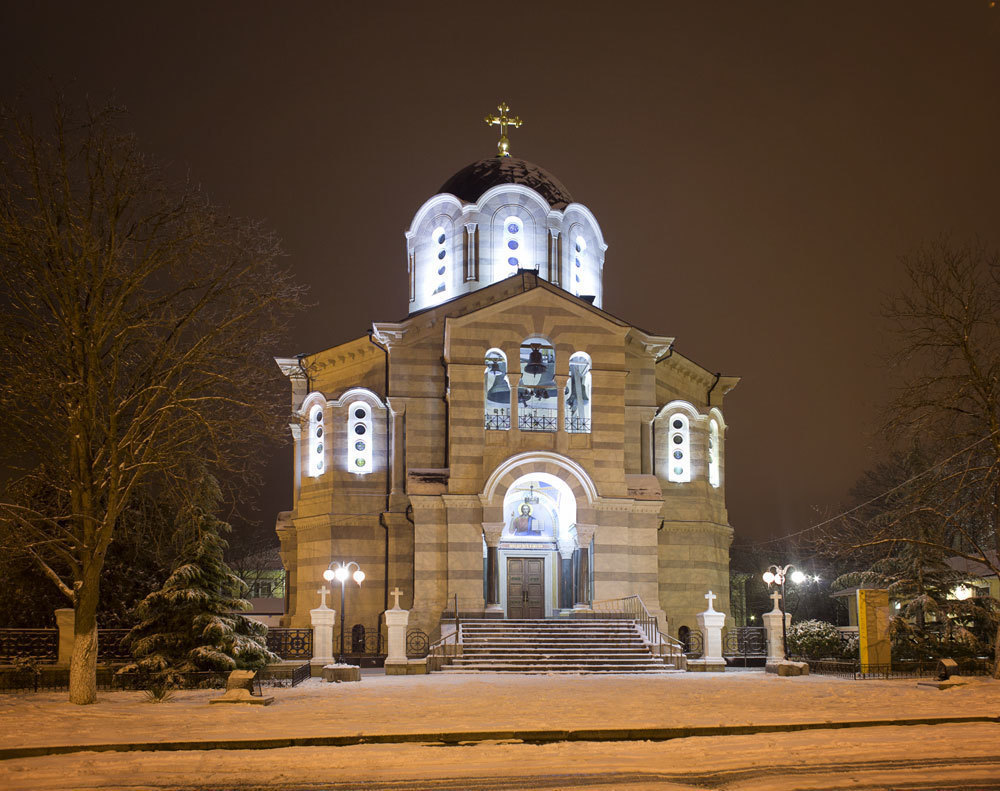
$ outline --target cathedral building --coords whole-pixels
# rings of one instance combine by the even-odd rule
[[[294,441],[294,508],[279,515],[277,529],[288,580],[284,626],[308,626],[325,570],[333,564],[355,562],[366,575],[362,585],[346,582],[348,634],[356,623],[375,630],[393,587],[404,591],[400,605],[410,610],[410,625],[436,637],[443,612],[510,619],[570,617],[576,610],[614,609],[614,600],[637,595],[665,632],[694,627],[709,588],[718,594],[717,608],[729,612],[728,551],[732,536],[725,503],[726,463],[723,399],[740,380],[713,373],[681,354],[673,337],[652,334],[605,309],[603,277],[608,247],[596,216],[543,168],[510,156],[506,127],[520,125],[501,104],[501,115],[486,120],[501,126],[500,155],[472,163],[452,176],[417,210],[405,235],[405,258],[398,270],[408,278],[409,311],[403,320],[374,322],[367,334],[315,353],[276,360],[290,382]],[[642,287],[640,264],[623,260],[613,265],[633,269],[635,288]]]

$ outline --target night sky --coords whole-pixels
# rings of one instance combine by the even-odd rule
[[[278,234],[314,306],[299,319],[288,354],[315,351],[364,334],[373,320],[398,320],[407,314],[404,233],[418,207],[456,170],[496,151],[496,133],[482,121],[504,99],[526,124],[511,133],[512,153],[549,169],[596,216],[606,239],[605,309],[651,332],[677,337],[677,350],[711,370],[744,377],[726,401],[729,521],[741,536],[771,537],[799,530],[838,508],[858,475],[879,456],[878,411],[894,378],[882,363],[888,341],[879,306],[902,282],[899,255],[944,234],[1000,246],[1000,10],[986,0],[597,3],[13,3],[0,8],[0,98],[45,96],[50,81],[72,95],[121,101],[144,148],[202,183],[215,201],[268,223]],[[272,524],[275,511],[290,507],[290,462],[280,451],[272,463],[260,518]]]

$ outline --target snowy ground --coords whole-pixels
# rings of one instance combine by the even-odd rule
[[[932,788],[1000,788],[1000,724],[977,723],[939,726],[882,727],[741,736],[688,738],[666,742],[572,743],[537,745],[487,743],[473,746],[385,745],[222,752],[87,753],[0,762],[0,789],[274,788],[441,789],[532,788],[737,789]],[[915,681],[849,681],[816,676],[787,679],[756,673],[654,677],[516,676],[503,675],[402,677],[368,676],[359,684],[326,684],[314,680],[295,689],[276,689],[273,707],[209,706],[207,700],[219,692],[184,692],[165,704],[150,704],[141,693],[104,693],[96,706],[76,707],[65,702],[65,693],[0,695],[0,746],[460,730],[662,726],[825,721],[964,715],[1000,715],[1000,682],[979,678],[967,686],[944,691],[917,688]]]
[[[521,676],[504,674],[403,676],[366,676],[361,683],[332,684],[313,679],[294,689],[273,689],[277,701],[270,707],[209,706],[206,701],[221,694],[217,691],[179,691],[169,703],[151,704],[141,692],[102,692],[96,705],[81,707],[68,704],[66,693],[0,694],[0,747],[111,742],[420,732],[443,730],[521,729],[746,724],[963,715],[1000,715],[1000,681],[974,679],[969,685],[944,691],[918,688],[914,680],[856,681],[817,676],[786,678],[754,672],[652,676]]]

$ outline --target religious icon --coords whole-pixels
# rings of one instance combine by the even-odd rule
[[[538,524],[538,520],[531,514],[531,506],[525,502],[520,509],[520,515],[513,519],[511,526],[511,533],[516,536],[541,536],[541,531]]]

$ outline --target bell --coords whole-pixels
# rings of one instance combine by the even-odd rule
[[[487,402],[510,407],[510,390],[508,385],[503,376],[497,374],[494,378],[487,393],[486,398]]]
[[[524,368],[524,372],[529,374],[538,375],[546,372],[547,367],[543,361],[542,355],[538,344],[532,344],[528,362]]]

